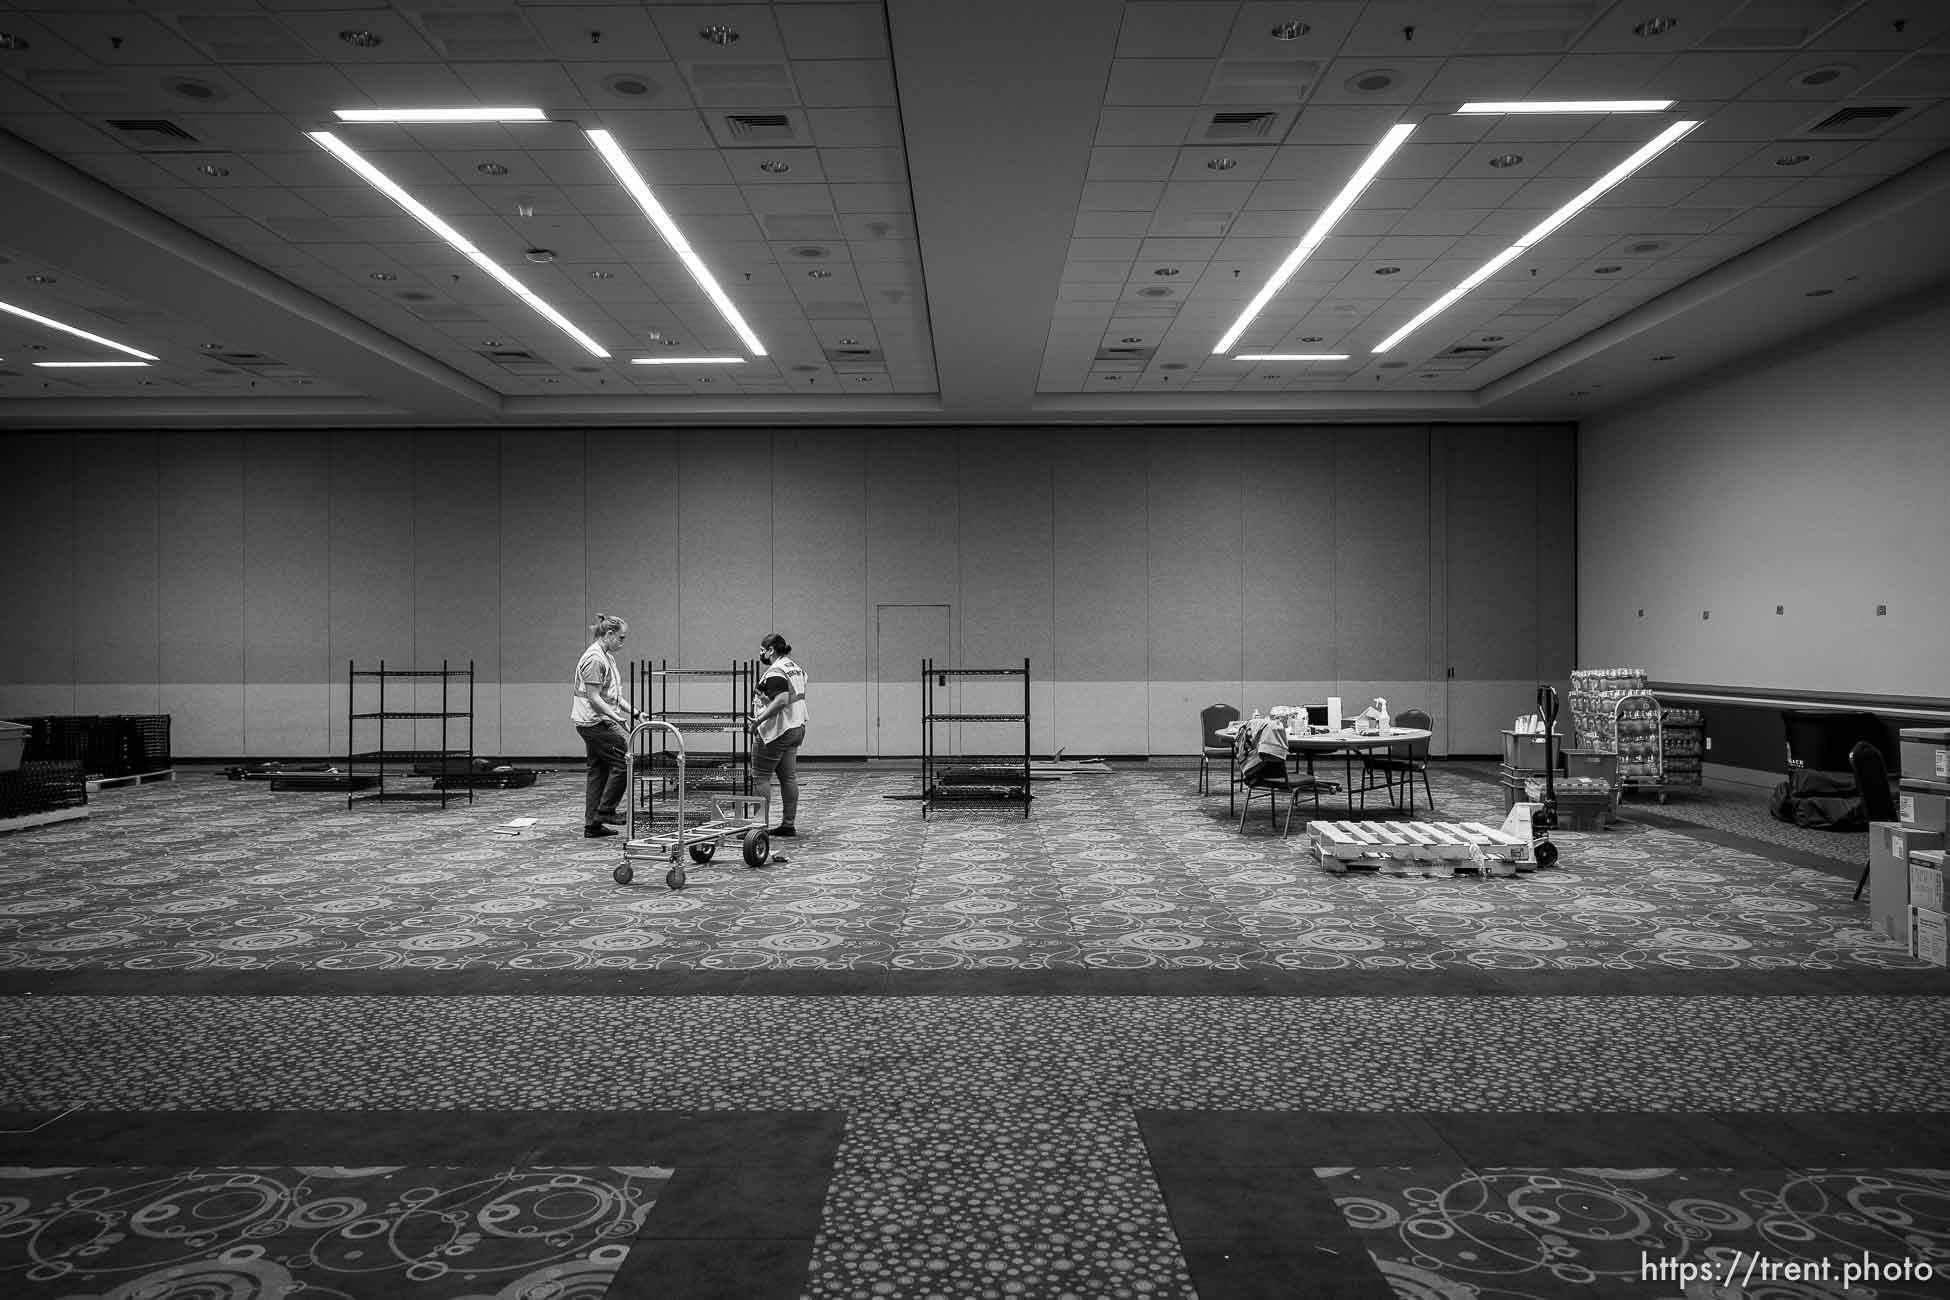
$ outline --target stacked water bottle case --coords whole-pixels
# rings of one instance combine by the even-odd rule
[[[1635,667],[1574,670],[1570,700],[1574,729],[1580,747],[1617,755],[1616,783],[1620,790],[1637,789],[1657,792],[1662,803],[1670,788],[1700,786],[1704,738],[1703,717],[1698,709],[1665,706],[1648,690],[1644,671]]]

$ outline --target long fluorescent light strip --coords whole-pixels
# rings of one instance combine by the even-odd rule
[[[1264,362],[1320,362],[1343,361],[1350,359],[1348,354],[1237,354],[1231,359],[1239,361]]]
[[[1700,125],[1700,121],[1680,121],[1672,124],[1614,168],[1431,304],[1372,350],[1375,354],[1385,353],[1421,326],[1439,314],[1532,246],[1548,236],[1596,199],[1635,172],[1684,135]]]
[[[48,368],[116,368],[131,367],[146,368],[151,363],[144,361],[42,361],[32,363],[35,367]]]
[[[573,338],[595,357],[608,358],[611,354],[552,306],[528,289],[460,234],[336,136],[328,132],[309,132],[309,137],[333,154],[364,179],[464,255],[536,311]]]
[[[335,114],[341,121],[349,123],[383,123],[406,124],[447,123],[544,122],[549,120],[544,110],[530,107],[508,107],[502,108],[396,109],[335,109]]]
[[[630,363],[638,365],[724,364],[744,363],[747,358],[734,356],[715,356],[711,357],[645,358],[633,358]]]
[[[1662,112],[1668,110],[1675,101],[1667,100],[1562,101],[1468,102],[1456,110],[1457,114],[1475,115],[1492,114],[1569,114],[1592,113],[1598,114]]]
[[[1414,124],[1403,123],[1392,127],[1269,280],[1212,350],[1215,354],[1226,352],[1297,270],[1372,181],[1379,170],[1414,130]]]
[[[159,361],[159,357],[63,323],[6,302],[0,302],[0,310],[58,331],[95,343],[102,345],[148,362]]]
[[[688,242],[675,222],[657,199],[626,153],[607,130],[587,130],[586,136],[609,166],[617,179],[636,201],[668,245],[679,257],[693,277],[754,356],[766,356],[766,350]]]

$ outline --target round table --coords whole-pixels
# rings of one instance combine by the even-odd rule
[[[1285,731],[1289,753],[1321,754],[1344,753],[1346,782],[1344,788],[1348,803],[1348,819],[1353,821],[1358,815],[1354,807],[1352,760],[1356,753],[1432,739],[1432,730],[1418,728],[1389,727],[1372,734],[1344,730],[1332,733],[1298,734],[1291,730]],[[1241,723],[1235,722],[1220,730],[1218,734],[1235,739]],[[1409,784],[1408,815],[1414,815],[1413,783]]]

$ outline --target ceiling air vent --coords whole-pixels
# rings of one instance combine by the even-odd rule
[[[725,118],[726,129],[731,140],[738,144],[769,144],[794,142],[797,138],[791,118],[784,114],[727,114]]]
[[[1281,114],[1271,111],[1214,112],[1205,128],[1203,138],[1210,140],[1239,140],[1262,139],[1270,136]]]
[[[108,125],[118,131],[136,138],[139,147],[169,147],[184,144],[200,144],[199,139],[182,127],[166,119],[152,118],[131,118],[127,119],[108,119]]]
[[[1472,364],[1487,358],[1502,350],[1501,345],[1480,345],[1466,344],[1451,347],[1438,354],[1436,358]]]
[[[1915,105],[1910,104],[1886,105],[1856,105],[1843,108],[1821,119],[1799,133],[1805,136],[1860,138],[1879,134],[1900,118],[1913,111]]]
[[[184,14],[175,15],[174,21],[186,37],[220,62],[285,61],[311,60],[316,57],[310,49],[275,20],[265,15],[249,14]]]
[[[422,28],[448,59],[478,59],[533,60],[547,57],[547,51],[519,12],[448,12],[423,10],[416,15]]]

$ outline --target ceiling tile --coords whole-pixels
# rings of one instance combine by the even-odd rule
[[[815,60],[795,61],[793,75],[803,103],[811,108],[894,107],[898,102],[892,66],[887,60]]]
[[[816,142],[822,148],[900,148],[904,144],[898,112],[891,108],[837,108],[808,110],[807,119]]]
[[[646,7],[606,5],[527,6],[522,13],[554,58],[570,61],[664,61],[669,58],[665,45],[655,30]]]
[[[1206,87],[1213,74],[1213,64],[1208,60],[1168,59],[1117,59],[1113,63],[1104,103],[1109,105],[1126,106],[1170,105],[1195,106],[1204,100]]]

